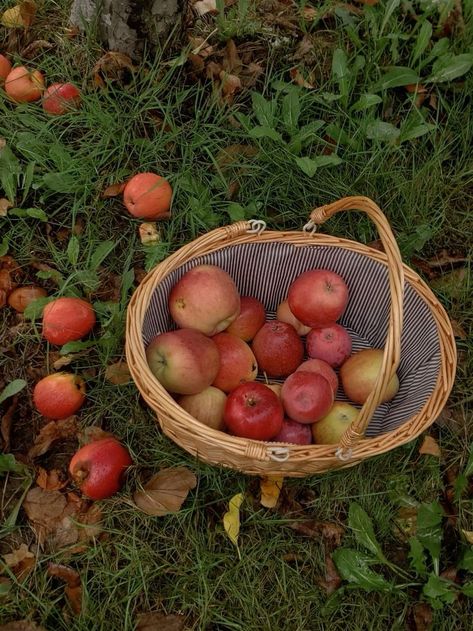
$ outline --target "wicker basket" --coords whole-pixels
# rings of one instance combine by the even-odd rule
[[[456,348],[450,321],[443,308],[427,286],[414,271],[402,264],[399,250],[386,218],[374,202],[364,197],[348,197],[314,210],[303,232],[275,232],[266,230],[263,222],[243,221],[217,229],[184,246],[153,269],[142,282],[131,299],[127,314],[126,351],[128,364],[135,383],[146,401],[155,412],[163,432],[186,450],[208,463],[230,467],[245,473],[299,477],[354,465],[366,458],[385,452],[414,439],[434,421],[444,406],[453,385],[456,365]],[[168,311],[167,302],[170,289],[189,268],[202,263],[216,264],[230,272],[242,294],[253,295],[264,303],[271,317],[280,301],[286,298],[288,285],[300,272],[318,267],[330,268],[343,276],[349,286],[350,302],[340,322],[352,333],[354,351],[366,347],[384,347],[383,367],[375,387],[352,426],[348,428],[339,445],[313,445],[305,446],[243,439],[206,427],[183,410],[154,377],[148,367],[145,354],[146,344],[158,333],[175,328]],[[336,213],[355,209],[364,211],[375,223],[385,249],[383,253],[356,242],[316,233],[315,228]],[[400,379],[400,390],[391,402],[378,405],[386,386],[396,370]],[[336,399],[345,397],[340,390]]]

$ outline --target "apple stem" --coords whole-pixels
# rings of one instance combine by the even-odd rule
[[[90,467],[89,463],[85,462],[78,462],[72,473],[72,477],[78,486],[81,486],[88,476],[90,472]]]

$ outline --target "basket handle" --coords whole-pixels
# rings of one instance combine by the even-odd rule
[[[341,438],[339,447],[336,453],[340,460],[350,460],[352,447],[363,438],[370,421],[383,396],[389,382],[396,372],[400,361],[400,345],[403,317],[403,299],[404,277],[402,260],[399,249],[387,219],[378,206],[370,198],[359,196],[345,197],[330,204],[322,206],[313,210],[310,216],[310,221],[306,228],[322,224],[336,213],[346,211],[361,210],[367,214],[376,226],[388,260],[388,277],[391,300],[388,329],[381,370],[373,390],[362,407],[358,416]]]

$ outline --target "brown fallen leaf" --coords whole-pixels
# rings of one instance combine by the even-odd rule
[[[155,475],[143,486],[143,490],[137,491],[133,494],[134,501],[140,510],[151,516],[160,516],[179,511],[187,496],[190,490],[196,487],[197,481],[195,474],[185,467],[177,467],[163,469]]]
[[[161,240],[161,236],[156,223],[150,223],[148,222],[140,224],[139,229],[139,234],[141,243],[146,246],[151,245],[158,244]]]
[[[459,434],[464,431],[467,421],[464,411],[459,408],[455,408],[455,409],[445,406],[435,421],[435,424],[441,427],[446,427],[450,429],[453,433]]]
[[[473,545],[473,531],[469,531],[462,529],[461,531],[466,541],[471,545]]]
[[[225,72],[227,71],[222,70],[219,75],[221,83],[221,87],[222,91],[223,99],[226,103],[231,103],[236,93],[241,90],[242,86],[241,79],[236,75]]]
[[[219,13],[216,6],[216,0],[199,0],[193,4],[193,8],[197,15],[202,16],[208,13],[214,15]]]
[[[441,456],[441,451],[439,446],[436,440],[430,435],[426,435],[420,448],[419,449],[419,454],[426,455],[431,455],[440,458]]]
[[[131,380],[131,374],[128,367],[127,362],[121,360],[108,366],[105,371],[105,378],[110,382],[115,385],[121,385],[129,383]]]
[[[36,3],[32,0],[22,0],[19,5],[20,7],[20,13],[23,23],[26,32],[30,28],[34,21],[36,13],[37,8]]]
[[[26,46],[21,52],[21,57],[28,59],[33,59],[39,54],[45,51],[50,50],[54,48],[54,44],[48,41],[44,40],[35,40]]]
[[[309,81],[305,79],[298,67],[294,67],[289,70],[289,73],[292,81],[297,85],[304,88],[311,89],[315,88],[315,85]]]
[[[18,403],[18,397],[14,396],[11,403],[1,418],[0,429],[1,435],[3,442],[3,452],[7,454],[10,450],[10,446],[11,428],[13,423],[13,419]]]
[[[288,563],[299,561],[301,561],[305,558],[301,555],[296,553],[287,553],[282,556],[282,560]]]
[[[81,614],[82,606],[82,592],[81,579],[79,573],[69,566],[49,562],[47,571],[48,575],[58,578],[66,583],[65,591],[65,595],[70,605],[73,612],[77,615]]]
[[[28,620],[21,620],[19,621],[10,622],[0,626],[0,631],[47,631],[44,627],[40,626],[33,622]]]
[[[85,428],[79,432],[79,442],[81,446],[94,442],[101,439],[106,438],[115,437],[112,433],[106,431],[97,426],[90,426]]]
[[[468,339],[468,335],[462,326],[457,320],[451,319],[450,320],[454,336],[460,339],[464,340]]]
[[[393,532],[396,537],[404,541],[408,541],[410,537],[415,536],[417,529],[417,520],[418,508],[415,506],[403,506],[398,511],[393,523]]]
[[[13,205],[8,199],[4,198],[0,198],[0,217],[6,217],[8,213],[8,210],[13,207]]]
[[[335,523],[322,521],[309,520],[307,521],[299,521],[291,523],[290,527],[298,533],[304,536],[317,539],[322,538],[328,550],[332,550],[340,545],[342,538],[345,533],[345,529],[341,526]]]
[[[330,555],[327,554],[325,560],[326,564],[325,577],[316,579],[317,584],[324,590],[327,595],[331,594],[337,590],[341,584],[342,580],[332,559]]]
[[[51,446],[55,441],[73,437],[77,435],[78,431],[77,418],[75,415],[62,420],[48,422],[40,431],[28,453],[28,457],[31,459],[37,458],[47,452]]]
[[[27,576],[34,566],[36,561],[35,556],[29,549],[26,544],[22,543],[19,548],[10,553],[4,555],[3,558],[6,565],[11,568],[12,572],[14,573],[18,580],[21,580]]]
[[[68,483],[68,478],[64,479],[63,473],[58,469],[47,470],[39,466],[38,474],[36,480],[36,484],[41,488],[45,490],[54,491],[59,490],[65,487]]]
[[[419,602],[414,605],[412,609],[412,615],[414,623],[414,631],[428,631],[432,628],[433,620],[433,611],[431,605],[425,602]]]
[[[303,19],[309,22],[313,21],[318,17],[319,13],[315,8],[306,6],[302,8],[302,15]]]
[[[0,289],[6,292],[7,296],[16,286],[16,284],[12,277],[12,272],[7,269],[0,269]]]
[[[219,151],[216,157],[216,163],[220,169],[224,172],[226,171],[236,163],[237,167],[243,160],[256,156],[258,154],[258,150],[254,145],[232,144]]]
[[[277,505],[282,487],[284,478],[282,476],[274,477],[264,476],[260,481],[261,499],[260,501],[261,505],[267,508],[273,508]]]
[[[185,617],[180,614],[167,614],[156,612],[152,612],[148,613],[143,613],[138,615],[136,631],[183,631],[185,624]]]
[[[110,198],[118,196],[122,194],[126,186],[126,182],[118,182],[120,183],[115,183],[108,186],[101,194],[101,198]]]
[[[225,49],[224,55],[222,61],[223,69],[228,73],[236,75],[239,75],[242,68],[242,61],[239,55],[237,47],[233,39],[229,39],[226,44]]]
[[[109,51],[98,60],[93,69],[93,80],[95,85],[104,89],[107,81],[115,81],[123,85],[129,84],[130,78],[136,69],[132,62],[131,58],[127,55],[119,52]]]

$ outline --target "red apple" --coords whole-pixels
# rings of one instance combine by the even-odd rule
[[[348,427],[354,422],[358,415],[359,410],[348,403],[340,401],[335,401],[329,413],[320,420],[312,425],[312,433],[315,444],[333,444],[338,443]]]
[[[310,359],[300,364],[296,371],[312,372],[320,374],[328,380],[332,388],[335,396],[338,389],[338,379],[337,375],[333,369],[329,364],[322,360],[318,359]]]
[[[44,89],[44,79],[42,74],[39,70],[29,71],[25,66],[19,66],[11,70],[5,80],[5,91],[12,100],[18,103],[35,101],[39,99]]]
[[[277,308],[276,315],[276,319],[280,321],[285,322],[292,325],[300,336],[305,336],[311,329],[303,324],[294,316],[289,307],[288,301],[284,300]]]
[[[296,278],[288,289],[288,301],[290,309],[296,318],[304,324],[313,328],[318,328],[335,323],[343,313],[348,302],[348,289],[344,279],[333,271],[322,269],[316,269],[305,272]]]
[[[154,173],[146,172],[137,174],[128,181],[123,192],[123,198],[124,204],[130,214],[136,217],[152,221],[169,217],[172,195],[172,189],[168,181]]]
[[[237,436],[257,440],[270,440],[281,430],[284,413],[278,396],[263,384],[258,382],[248,382],[238,386],[228,396],[224,413],[224,421],[231,434]]]
[[[11,63],[8,58],[1,54],[0,55],[0,81],[3,82],[7,77],[10,72],[12,67]]]
[[[226,329],[238,316],[240,312],[240,297],[234,281],[228,273],[219,267],[212,265],[199,265],[187,271],[171,290],[169,298],[169,310],[175,322],[182,328],[191,328],[196,329],[207,335],[212,336]]]
[[[345,394],[353,403],[363,404],[374,389],[378,376],[381,370],[384,352],[382,349],[365,349],[355,353],[340,367],[340,376]],[[390,381],[381,402],[386,402],[394,398],[399,389],[399,380],[396,373]]]
[[[312,443],[312,434],[310,425],[297,422],[288,418],[284,418],[280,432],[272,439],[272,442],[282,442],[303,445],[308,445]]]
[[[334,324],[321,328],[316,328],[312,329],[307,336],[306,343],[306,347],[307,353],[311,358],[320,359],[328,363],[332,367],[338,367],[350,356],[352,348],[352,340],[347,330],[342,326],[338,324]]]
[[[270,377],[284,377],[294,372],[302,361],[304,353],[304,349],[302,341],[292,325],[276,320],[272,320],[267,322],[258,332],[253,341],[252,346],[259,368],[263,371]]]
[[[126,469],[133,463],[128,450],[112,437],[108,437],[87,444],[76,452],[69,463],[69,471],[75,483],[79,486],[82,493],[93,500],[99,500],[110,497],[120,489]]]
[[[76,109],[80,106],[81,98],[81,94],[78,88],[71,83],[54,83],[46,89],[43,95],[42,102],[43,109],[48,113],[54,115],[61,115],[70,111]]]
[[[212,337],[218,348],[220,356],[220,366],[216,377],[213,382],[213,386],[228,393],[241,383],[248,381],[254,381],[257,377],[258,367],[255,357],[249,345],[240,338],[226,332],[222,332]]]
[[[36,383],[33,392],[33,401],[36,408],[43,416],[56,420],[64,419],[74,414],[81,407],[85,400],[85,383],[83,379],[76,375],[63,372],[59,372],[45,377]]]
[[[265,324],[265,309],[263,304],[256,298],[249,296],[242,296],[240,299],[240,313],[225,331],[232,334],[247,342],[251,341],[254,337],[259,329]]]
[[[312,423],[316,422],[328,413],[334,402],[334,396],[332,388],[327,379],[320,374],[311,372],[297,371],[290,375],[283,384],[281,396],[285,412],[293,420],[303,423]]]
[[[157,335],[146,348],[146,355],[151,372],[168,391],[179,394],[197,394],[211,385],[218,373],[220,361],[218,348],[214,341],[198,331],[191,329],[181,329]]]
[[[62,345],[68,342],[79,340],[90,332],[94,326],[96,321],[95,313],[92,306],[88,301],[74,297],[60,297],[47,304],[43,311],[42,328],[42,335],[49,342],[56,345]]]
[[[184,395],[178,398],[178,404],[196,419],[207,426],[217,430],[224,430],[224,423],[223,419],[225,406],[227,398],[226,394],[217,388],[210,386],[199,393],[192,395]]]

